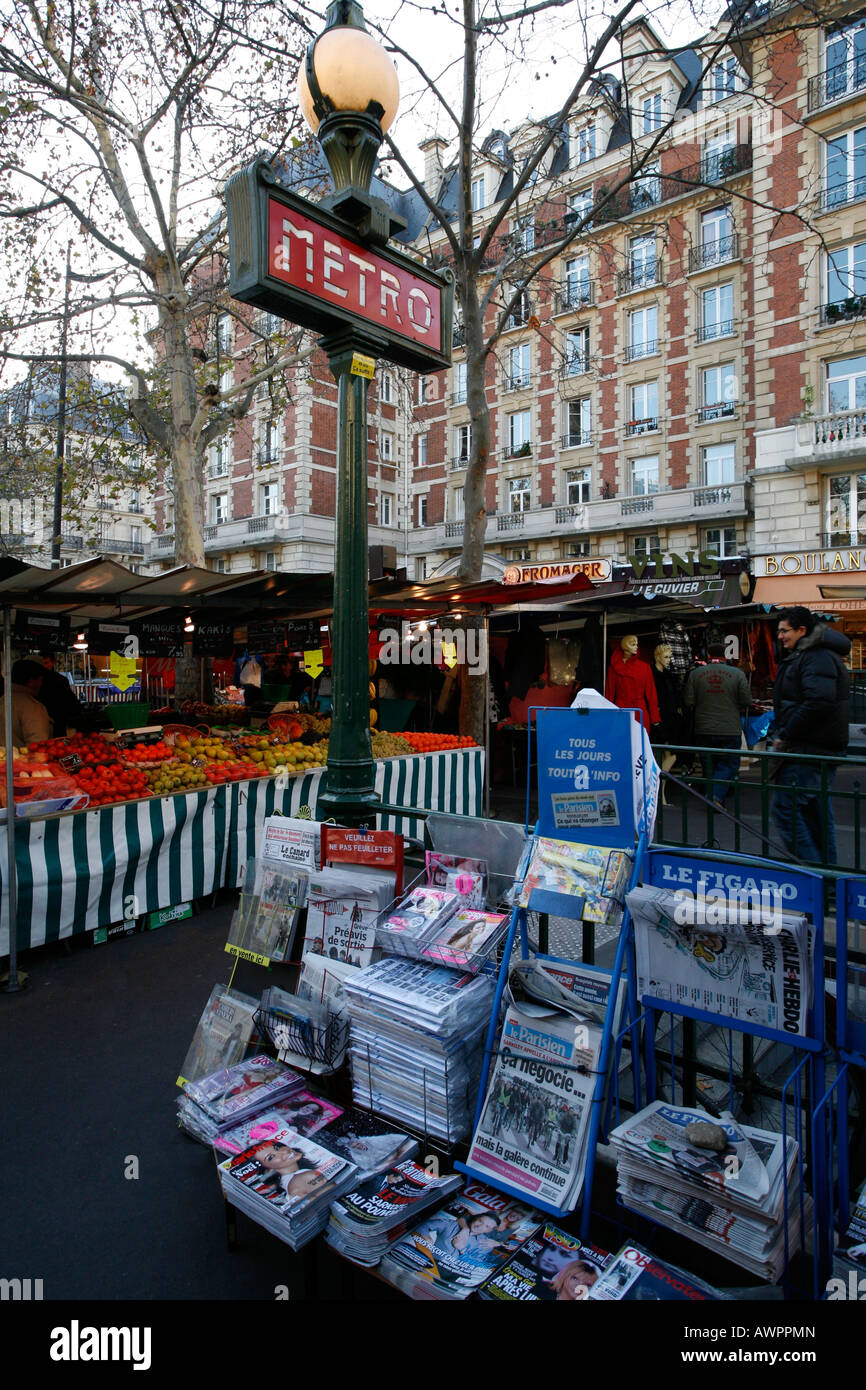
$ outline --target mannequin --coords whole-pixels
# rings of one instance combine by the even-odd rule
[[[652,670],[638,655],[638,637],[630,633],[622,638],[618,649],[612,653],[605,688],[605,696],[620,708],[635,708],[639,710],[644,728],[649,732],[650,726],[659,723],[660,715],[655,683]]]
[[[671,668],[672,649],[669,643],[661,643],[655,647],[653,655],[653,673],[660,715],[660,723],[653,728],[651,737],[656,748],[662,772],[668,772],[676,762],[676,755],[668,749],[657,745],[677,741],[681,727],[682,713],[680,701],[680,684],[678,678]],[[661,791],[663,806],[668,804],[665,793],[665,784],[663,780]]]

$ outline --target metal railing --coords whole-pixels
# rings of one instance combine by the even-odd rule
[[[532,445],[528,440],[518,445],[508,446],[503,450],[503,459],[514,459],[527,457],[531,457],[532,451]]]
[[[698,188],[719,183],[750,169],[752,164],[752,146],[746,142],[682,168],[669,175],[643,175],[643,181],[622,189],[594,214],[594,222],[601,223],[621,220],[640,210],[689,195]]]
[[[836,64],[808,80],[807,108],[810,113],[866,87],[866,56],[860,55],[845,62]]]
[[[702,343],[720,338],[734,335],[735,329],[735,320],[725,320],[715,324],[710,324],[699,327],[697,331],[697,342]]]
[[[470,460],[468,455],[459,455],[461,456],[453,457],[450,461],[450,471],[457,471],[466,469],[469,465]]]
[[[561,368],[561,377],[571,377],[586,374],[590,369],[590,358],[588,352],[576,352],[567,352]]]
[[[592,432],[589,430],[574,430],[562,436],[560,442],[560,446],[562,450],[586,446],[592,444]]]
[[[688,260],[689,273],[703,269],[720,265],[739,258],[739,235],[734,233],[729,235],[708,240],[697,246],[689,249]]]
[[[592,280],[576,280],[573,284],[566,279],[562,281],[560,287],[555,294],[554,313],[561,313],[572,311],[591,306],[594,302],[594,289]]]
[[[532,382],[532,374],[528,372],[511,375],[507,373],[503,381],[503,394],[511,393],[529,388]]]
[[[626,435],[630,437],[656,431],[659,429],[659,421],[658,417],[648,417],[640,419],[634,419],[627,422],[625,429]]]
[[[803,862],[842,872],[862,874],[866,857],[864,830],[866,756],[818,757],[771,751],[709,748],[696,745],[666,745],[680,769],[666,785],[683,787],[668,806],[659,805],[655,839],[660,844],[718,848],[744,854]],[[815,789],[788,785],[784,763],[802,769],[815,768],[817,775]],[[835,821],[836,863],[833,858],[829,823],[823,809],[831,795]],[[781,799],[783,815],[790,825],[790,838],[784,838],[772,811]],[[735,759],[737,765],[730,777],[718,778],[716,768]],[[724,808],[712,800],[714,785],[727,787]],[[817,859],[807,853],[810,834],[820,855]],[[704,805],[690,792],[704,798]]]
[[[641,289],[659,286],[663,283],[662,270],[662,262],[655,259],[652,263],[622,271],[617,271],[617,296],[622,296]]]
[[[701,407],[698,411],[698,420],[703,423],[735,416],[736,412],[736,402],[719,402]]]
[[[451,405],[454,406],[465,404],[467,400],[467,388],[464,387],[451,392]]]
[[[863,317],[866,313],[866,295],[851,295],[842,300],[829,302],[822,305],[820,313],[820,321],[824,324],[833,324]]]
[[[850,203],[866,198],[866,176],[860,175],[848,180],[829,183],[824,183],[821,188],[819,198],[819,211],[826,211],[845,206]]]
[[[646,340],[646,341],[628,344],[625,349],[625,361],[629,362],[654,355],[659,351],[659,345],[658,340]]]

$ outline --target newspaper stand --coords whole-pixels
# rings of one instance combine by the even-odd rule
[[[805,1034],[799,1035],[643,993],[639,997],[644,1019],[645,1065],[648,1100],[659,1099],[655,1032],[661,1015],[666,1014],[723,1029],[728,1034],[729,1108],[733,1105],[734,1089],[733,1038],[735,1034],[765,1039],[792,1049],[796,1056],[781,1092],[783,1142],[787,1143],[789,1106],[793,1109],[793,1137],[797,1140],[802,1244],[806,1249],[806,1158],[810,1156],[814,1221],[813,1296],[818,1297],[831,1264],[833,1243],[832,1220],[833,1156],[838,1134],[840,1103],[844,1098],[844,1074],[839,1071],[829,1088],[826,1083],[826,1047],[824,1002],[823,875],[762,859],[711,851],[679,852],[652,848],[647,855],[645,881],[648,886],[696,892],[712,873],[735,872],[739,877],[753,869],[765,892],[777,894],[786,910],[803,912],[815,925],[813,1001],[807,1017]],[[789,1275],[788,1184],[784,1184],[785,1226],[785,1286],[787,1292]],[[672,1058],[670,1100],[675,1101],[676,1076]]]
[[[842,1225],[847,1225],[851,1192],[850,1164],[847,1129],[849,1082],[849,1068],[866,1069],[866,1012],[861,1007],[856,1015],[852,1007],[855,1001],[866,1002],[866,879],[840,878],[836,884],[836,1044],[839,1056],[839,1093],[840,1139],[838,1146],[838,1186],[839,1218]],[[856,945],[852,948],[849,937],[852,927]]]
[[[539,815],[533,834],[627,851],[635,856],[626,892],[638,882],[652,824],[651,804],[658,788],[642,755],[635,758],[633,730],[640,718],[638,710],[533,707],[529,712],[529,729],[536,734]],[[607,1084],[613,1048],[617,998],[623,978],[626,985],[626,1030],[631,1032],[636,1093],[639,1089],[636,985],[634,973],[630,913],[624,907],[609,984],[609,1000],[603,1028],[586,1142],[586,1159],[581,1199],[581,1238],[588,1237],[597,1144],[602,1132]],[[564,959],[531,947],[527,912],[556,915],[578,924],[584,921],[585,898],[535,888],[526,907],[515,905],[504,945],[487,1035],[473,1126],[477,1128],[485,1103],[491,1067],[498,1052],[501,1008],[513,951],[518,940],[521,958],[558,963]],[[561,1208],[532,1197],[488,1170],[458,1162],[456,1168],[553,1216],[562,1218],[574,1208]],[[526,833],[529,829],[530,770],[528,756]]]

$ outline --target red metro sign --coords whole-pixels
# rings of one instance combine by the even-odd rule
[[[454,281],[389,248],[369,247],[355,239],[352,227],[328,212],[278,186],[269,167],[258,162],[235,175],[227,185],[232,295],[331,338],[350,332],[370,335],[375,354],[418,371],[428,371],[450,364]]]

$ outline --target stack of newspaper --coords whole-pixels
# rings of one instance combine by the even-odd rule
[[[805,1035],[813,990],[813,929],[802,914],[782,913],[780,904],[744,891],[730,898],[720,891],[716,896],[705,886],[704,896],[649,887],[633,889],[626,898],[634,923],[638,984],[641,995],[786,1032],[793,1037]]]
[[[218,1167],[223,1193],[227,1201],[297,1251],[327,1226],[329,1204],[357,1184],[358,1171],[354,1165],[288,1127],[276,1131],[272,1136],[221,1162]]]
[[[585,1172],[587,1135],[593,1097],[596,1089],[603,1023],[610,990],[610,974],[578,963],[528,961],[515,966],[508,980],[513,1001],[508,1007],[482,1113],[471,1144],[468,1163],[472,1169],[563,1212],[573,1210],[579,1200]],[[617,1019],[623,1002],[621,988],[614,1005]]]
[[[486,976],[464,976],[446,968],[399,957],[387,957],[345,982],[351,1022],[350,1050],[355,1103],[395,1119],[426,1134],[454,1142],[467,1135],[480,1072],[482,1041],[492,1002],[493,984]]]
[[[277,1101],[286,1099],[304,1086],[303,1078],[283,1063],[263,1054],[259,1054],[201,1079],[186,1083],[178,1105],[178,1117],[181,1128],[205,1144],[213,1144],[220,1133],[233,1127]]]
[[[769,1281],[776,1283],[783,1273],[786,1257],[801,1248],[801,1210],[797,1142],[789,1137],[785,1154],[782,1135],[742,1124],[727,1116],[717,1123],[701,1111],[656,1101],[615,1129],[609,1138],[617,1153],[618,1191],[626,1206],[690,1238]],[[687,1127],[697,1123],[720,1125],[727,1141],[723,1151],[696,1145],[694,1132],[686,1136]]]
[[[485,1283],[479,1294],[480,1299],[490,1301],[582,1301],[588,1298],[599,1277],[612,1264],[613,1256],[552,1225],[547,1225],[523,1245],[500,1270]]]
[[[657,1259],[641,1247],[633,1244],[625,1244],[612,1262],[608,1256],[608,1266],[589,1291],[587,1299],[595,1301],[684,1301],[689,1302],[722,1300],[728,1296],[684,1270]]]
[[[461,1195],[451,1199],[441,1211],[424,1219],[391,1247],[379,1266],[379,1274],[414,1299],[457,1300],[469,1297],[537,1230],[542,1221],[540,1213],[470,1179]]]
[[[327,1243],[357,1264],[370,1267],[379,1263],[391,1243],[400,1238],[424,1210],[444,1199],[461,1186],[461,1179],[455,1174],[436,1176],[412,1161],[405,1161],[369,1181],[332,1203],[329,1224],[325,1236]]]
[[[311,873],[307,891],[307,912],[304,954],[311,952],[356,966],[367,966],[374,959],[376,928],[383,912],[394,899],[395,874],[363,867],[343,868],[328,867]]]

